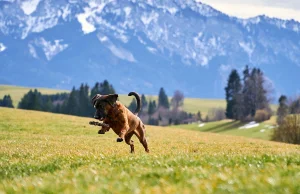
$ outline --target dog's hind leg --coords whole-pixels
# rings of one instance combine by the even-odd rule
[[[146,152],[149,153],[148,145],[145,135],[145,128],[144,124],[141,123],[137,128],[135,132],[134,130],[136,136],[137,136],[140,142],[143,146],[144,147]]]
[[[134,133],[133,131],[128,133],[125,135],[125,141],[129,146],[130,144],[131,151],[129,152],[134,153],[134,142],[135,141],[131,140],[131,138]]]

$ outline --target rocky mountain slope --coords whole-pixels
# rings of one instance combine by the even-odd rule
[[[273,86],[278,94],[294,95],[300,90],[300,86],[295,84],[300,82],[300,23],[293,20],[288,21],[260,16],[248,19],[241,19],[229,16],[218,11],[207,5],[191,0],[172,0],[158,1],[118,0],[87,1],[79,0],[6,0],[0,2],[0,83],[69,89],[83,82],[91,84],[107,78],[116,88],[119,93],[127,93],[132,90],[148,94],[157,94],[160,87],[164,87],[170,96],[176,88],[183,91],[187,97],[224,98],[224,87],[228,74],[232,68],[242,69],[246,64],[259,67],[265,72],[266,78]]]

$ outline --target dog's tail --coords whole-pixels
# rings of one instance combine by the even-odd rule
[[[133,96],[132,95],[136,98],[137,102],[137,107],[134,114],[136,115],[140,112],[141,108],[141,100],[139,95],[135,92],[131,92],[127,95],[129,96]]]

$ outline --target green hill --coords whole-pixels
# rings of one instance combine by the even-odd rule
[[[117,136],[111,130],[104,135],[97,135],[98,128],[87,124],[91,119],[65,115],[5,108],[0,108],[0,193],[300,193],[299,181],[300,163],[300,146],[241,137],[162,127],[147,126],[147,137],[149,142],[150,154],[146,154],[136,138],[135,139],[136,154],[130,154],[128,144],[115,142]]]
[[[270,140],[273,132],[273,130],[276,125],[276,118],[274,115],[270,120],[260,123],[254,123],[251,127],[251,123],[243,123],[239,121],[225,120],[213,122],[203,123],[198,123],[182,125],[170,126],[174,128],[185,129],[186,129],[203,132],[217,133],[231,135],[243,136],[246,137],[262,139],[266,140]]]

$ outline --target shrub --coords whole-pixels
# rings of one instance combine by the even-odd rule
[[[272,138],[272,140],[277,141],[295,144],[300,144],[300,115],[294,114],[293,115],[289,115],[286,117],[285,118],[283,122],[279,127],[275,129]]]
[[[225,109],[221,108],[214,108],[210,110],[209,109],[207,116],[207,120],[211,122],[214,121],[218,121],[226,119]]]
[[[272,114],[268,111],[264,109],[260,109],[262,110],[256,110],[255,117],[254,115],[254,120],[257,122],[262,122],[270,119],[271,115]]]

